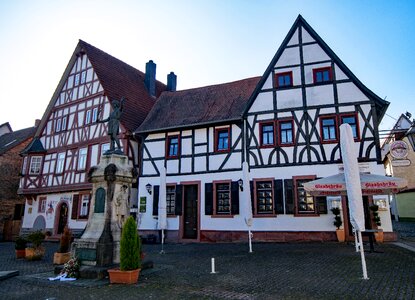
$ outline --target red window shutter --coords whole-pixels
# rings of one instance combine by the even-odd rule
[[[78,218],[78,214],[79,198],[79,194],[75,194],[74,196],[73,194],[72,209],[71,219],[76,219]]]

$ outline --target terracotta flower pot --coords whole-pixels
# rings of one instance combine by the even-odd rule
[[[16,258],[25,258],[26,254],[26,250],[25,249],[21,249],[17,250],[17,249],[15,250],[16,254]]]
[[[110,283],[133,284],[137,283],[139,275],[141,269],[139,269],[128,271],[122,271],[118,269],[109,269],[108,271],[109,275]]]
[[[383,231],[378,231],[380,232],[376,232],[374,233],[376,242],[379,243],[383,243],[384,241],[384,235]]]
[[[44,256],[45,252],[45,248],[41,247],[36,247],[38,248],[26,248],[25,251],[25,258],[28,260],[39,260]]]
[[[53,264],[59,265],[64,264],[70,260],[71,256],[71,252],[64,253],[60,253],[56,252],[54,253]]]
[[[345,242],[345,233],[344,229],[336,229],[336,233],[338,241],[341,242]]]

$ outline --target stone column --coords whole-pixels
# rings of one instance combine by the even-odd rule
[[[75,240],[72,247],[72,253],[80,258],[83,265],[101,266],[108,266],[114,264],[119,263],[119,252],[121,232],[122,226],[125,220],[129,215],[129,204],[131,185],[136,181],[136,173],[134,168],[125,155],[113,154],[103,155],[100,162],[97,166],[92,167],[89,173],[89,180],[93,185],[91,201],[88,221],[84,232],[80,238]]]

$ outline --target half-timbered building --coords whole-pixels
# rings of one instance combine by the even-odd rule
[[[43,116],[32,143],[23,152],[22,177],[20,183],[20,193],[27,198],[22,228],[23,232],[35,229],[50,231],[52,235],[60,234],[66,224],[76,233],[84,229],[88,217],[92,186],[87,179],[88,170],[92,166],[97,165],[101,156],[109,147],[108,124],[96,122],[108,117],[111,110],[111,101],[126,97],[120,123],[120,138],[124,152],[136,167],[138,167],[138,143],[131,134],[142,122],[162,91],[167,87],[156,79],[156,66],[152,60],[146,64],[146,74],[89,44],[80,40],[71,58]]]
[[[380,152],[378,126],[389,104],[369,90],[348,68],[300,15],[295,22],[262,76],[211,86],[173,92],[163,92],[146,119],[136,132],[143,137],[142,157],[139,191],[139,229],[144,234],[156,233],[160,182],[160,169],[166,167],[167,239],[179,241],[231,241],[247,239],[245,213],[247,205],[240,196],[242,189],[251,189],[253,221],[252,228],[255,240],[287,241],[300,240],[335,240],[333,214],[328,210],[335,205],[342,208],[345,228],[352,238],[352,230],[348,220],[347,199],[343,197],[312,197],[304,191],[302,184],[307,181],[339,173],[342,167],[339,145],[339,126],[343,123],[349,123],[353,130],[361,171],[384,175]],[[393,238],[389,211],[384,211],[381,215],[385,239]],[[246,161],[250,167],[250,182],[243,182],[242,165]],[[365,197],[366,206],[380,195]]]

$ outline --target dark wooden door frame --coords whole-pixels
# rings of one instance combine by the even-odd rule
[[[200,181],[188,181],[179,183],[182,185],[182,207],[183,211],[181,216],[180,217],[179,239],[182,242],[200,242],[200,230],[201,208],[201,185]],[[184,234],[185,218],[184,219],[185,213],[185,194],[184,192],[185,186],[189,186],[187,185],[196,185],[197,187],[197,223],[196,221],[197,227],[197,238],[194,239],[184,238]]]

